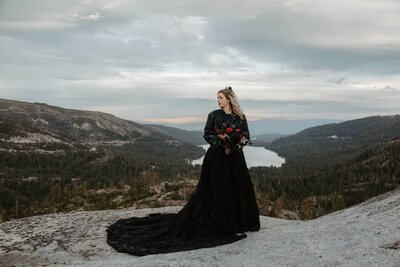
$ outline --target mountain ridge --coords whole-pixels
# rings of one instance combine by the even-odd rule
[[[134,142],[136,139],[150,135],[151,131],[137,123],[116,117],[117,116],[99,111],[89,111],[74,109],[63,108],[42,103],[35,102],[33,103],[12,100],[0,99],[0,115],[19,121],[25,122],[33,126],[51,129],[54,131],[63,132],[77,139],[78,141],[86,143],[93,143],[101,141],[105,143],[112,141],[129,142]]]
[[[281,156],[287,158],[287,164],[303,164],[309,166],[315,165],[314,163],[318,162],[317,168],[309,168],[313,171],[322,167],[329,166],[348,159],[360,153],[364,150],[380,143],[388,142],[392,139],[400,136],[400,115],[377,116],[371,116],[338,123],[322,125],[308,128],[293,135],[279,138],[271,143],[266,145],[266,148],[276,152]]]

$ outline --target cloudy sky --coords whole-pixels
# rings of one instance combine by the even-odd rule
[[[216,95],[218,90],[230,84],[236,93],[248,120],[256,120],[264,118],[293,119],[327,118],[334,119],[351,119],[373,115],[400,114],[400,0],[363,1],[353,0],[308,0],[210,1],[92,0],[67,0],[63,1],[45,0],[0,0],[0,98],[32,102],[41,102],[67,108],[101,111],[138,122],[179,123],[205,121],[208,112],[217,108]]]

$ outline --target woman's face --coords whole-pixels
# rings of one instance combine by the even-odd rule
[[[231,100],[227,99],[223,93],[218,93],[217,98],[219,107],[222,108],[227,107],[225,106],[229,105],[230,101]]]

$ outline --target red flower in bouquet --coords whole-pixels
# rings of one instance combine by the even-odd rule
[[[229,133],[233,131],[234,130],[230,127],[227,127],[225,131],[225,132],[229,134]]]

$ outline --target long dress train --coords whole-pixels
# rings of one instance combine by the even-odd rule
[[[151,254],[174,252],[209,247],[231,243],[246,237],[245,231],[258,231],[260,227],[259,213],[254,191],[242,149],[237,149],[228,155],[220,146],[211,145],[208,149],[204,158],[199,181],[185,206],[177,213],[153,213],[143,217],[135,217],[119,220],[107,228],[107,242],[118,251],[140,256]]]

